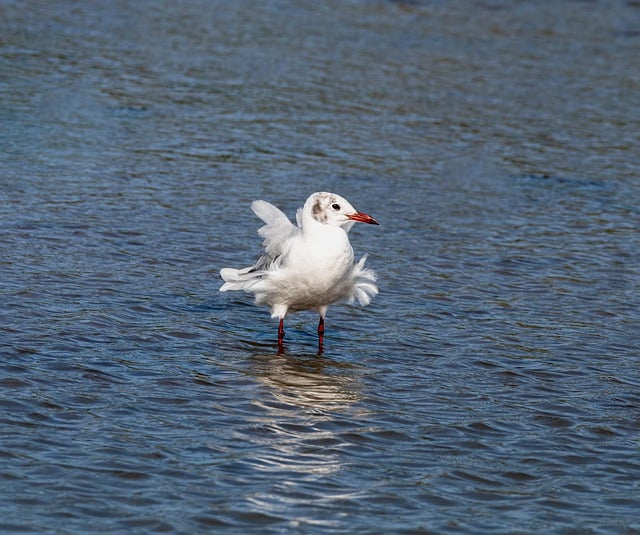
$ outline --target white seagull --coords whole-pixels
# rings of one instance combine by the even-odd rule
[[[270,306],[272,318],[279,318],[278,339],[278,352],[283,353],[284,319],[289,311],[316,310],[320,316],[318,327],[319,353],[323,351],[324,319],[329,305],[338,302],[353,302],[357,299],[362,306],[367,305],[378,292],[375,272],[365,267],[366,255],[355,264],[353,251],[347,234],[355,222],[360,222],[378,225],[377,221],[367,214],[359,212],[343,197],[329,192],[315,192],[296,213],[297,226],[292,223],[283,212],[273,205],[263,200],[255,200],[251,206],[254,213],[266,223],[257,231],[264,239],[264,253],[254,265],[243,269],[224,268],[219,272],[224,282],[219,291],[242,290],[255,294],[256,304]]]

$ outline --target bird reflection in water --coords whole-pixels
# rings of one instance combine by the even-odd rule
[[[278,402],[301,407],[307,407],[319,410],[345,410],[361,398],[360,385],[358,379],[359,367],[349,363],[341,363],[316,356],[305,358],[295,356],[270,354],[268,355],[257,355],[252,359],[256,365],[254,372],[258,380],[269,389]]]
[[[347,484],[338,484],[342,476],[345,459],[344,451],[353,446],[345,437],[360,425],[358,402],[362,397],[360,377],[362,367],[314,356],[289,356],[268,354],[251,357],[252,373],[265,388],[253,402],[256,412],[252,419],[252,442],[256,445],[251,458],[246,460],[254,474],[262,474],[263,486],[246,497],[252,510],[268,515],[283,518],[291,518],[292,511],[296,511],[292,524],[302,526],[312,524],[317,527],[332,528],[330,511],[345,500],[360,499],[365,491],[359,486],[351,487]],[[314,518],[310,511],[314,508],[326,510],[325,519]]]

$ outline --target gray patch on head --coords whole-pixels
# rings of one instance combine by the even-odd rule
[[[321,199],[317,199],[312,207],[312,217],[317,221],[323,224],[327,222],[328,218],[326,211],[323,208]]]

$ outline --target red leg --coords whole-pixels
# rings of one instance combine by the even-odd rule
[[[283,343],[285,333],[284,328],[284,318],[281,318],[279,323],[278,332],[278,354],[282,354],[284,352],[284,348]]]
[[[320,315],[320,318],[318,326],[318,354],[322,354],[323,352],[323,348],[324,326],[324,317]]]

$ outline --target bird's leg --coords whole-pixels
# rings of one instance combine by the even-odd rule
[[[281,318],[279,323],[278,332],[278,353],[279,355],[283,353],[284,353],[284,349],[283,342],[285,333],[284,328],[284,318]]]
[[[325,317],[321,316],[320,317],[318,325],[318,353],[319,355],[323,353],[323,348],[324,326],[324,318]]]

